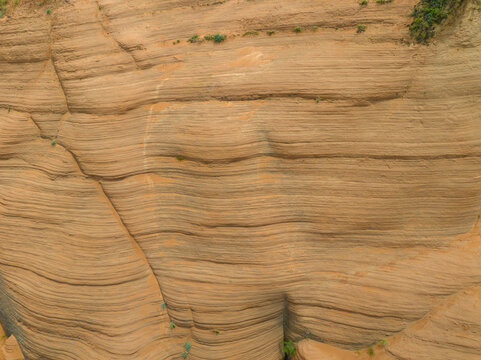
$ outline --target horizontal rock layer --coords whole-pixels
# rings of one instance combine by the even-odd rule
[[[366,349],[383,337],[390,342],[379,351],[390,359],[477,359],[480,319],[476,307],[481,276],[479,222],[481,199],[480,11],[469,0],[431,46],[407,45],[409,17],[415,0],[360,6],[357,1],[267,0],[193,1],[71,1],[48,8],[21,4],[0,21],[0,310],[3,325],[17,338],[27,359],[180,359],[182,352],[196,360],[238,359],[281,360],[283,338],[307,339],[349,350]],[[188,41],[192,35],[227,34],[226,42]],[[358,23],[366,25],[365,33],[356,33]]]

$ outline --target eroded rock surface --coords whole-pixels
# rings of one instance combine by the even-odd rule
[[[394,0],[391,4],[360,6],[357,0],[257,0],[195,1],[71,0],[46,8],[25,2],[0,19],[0,305],[2,324],[17,338],[27,359],[140,359],[180,359],[187,341],[191,360],[281,360],[283,338],[312,340],[335,347],[335,353],[360,356],[381,338],[389,341],[375,356],[391,359],[471,360],[481,357],[479,295],[481,277],[479,216],[481,204],[481,15],[475,1],[468,1],[431,46],[407,45],[409,15],[417,0]],[[188,42],[188,38],[218,33],[227,35],[226,42]],[[324,345],[300,360],[317,360]],[[366,24],[366,32],[356,33],[357,24]]]

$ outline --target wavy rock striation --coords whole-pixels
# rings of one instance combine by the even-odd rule
[[[21,4],[0,21],[0,316],[7,331],[15,336],[28,360],[180,359],[187,340],[191,346],[187,357],[198,360],[281,360],[281,340],[311,338],[309,352],[300,344],[299,359],[315,360],[325,349],[350,356],[386,337],[389,343],[375,354],[381,359],[480,359],[480,329],[481,241],[478,223],[481,203],[481,46],[481,15],[475,1],[468,1],[431,46],[407,45],[409,14],[417,0],[360,6],[357,1],[268,0],[68,1],[52,6],[50,14],[30,4]],[[227,34],[226,42],[187,41],[192,35]],[[358,23],[366,25],[366,32],[356,33]]]

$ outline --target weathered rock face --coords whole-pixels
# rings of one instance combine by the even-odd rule
[[[0,319],[7,330],[17,338],[27,359],[181,359],[181,353],[198,360],[280,360],[282,338],[314,340],[299,347],[300,360],[320,359],[322,352],[367,357],[365,349],[385,337],[389,343],[374,355],[381,359],[481,359],[481,238],[478,224],[481,196],[481,14],[470,0],[432,46],[407,45],[409,14],[417,0],[399,0],[360,7],[357,0],[316,1],[310,0],[164,0],[71,0],[52,7],[49,15],[34,5],[21,4],[0,22]],[[187,41],[190,37],[219,33],[229,35],[224,43]],[[367,32],[356,34],[357,24],[366,24]]]

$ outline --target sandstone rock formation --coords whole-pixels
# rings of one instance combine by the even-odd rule
[[[2,326],[0,324],[0,360],[24,360],[24,358],[17,341],[13,335],[7,336]]]
[[[285,337],[299,342],[298,359],[371,358],[365,350],[374,346],[376,359],[480,360],[481,356],[481,240],[479,218],[481,203],[481,14],[477,1],[468,0],[430,46],[408,44],[410,13],[417,0],[395,0],[391,3],[360,6],[357,0],[316,1],[312,0],[60,0],[40,6],[25,0],[0,20],[0,322],[16,337],[27,359],[71,360],[182,359],[182,353],[192,360],[282,360],[281,342]],[[227,34],[226,42],[188,41],[193,35]],[[356,33],[357,24],[366,24],[366,32]],[[373,345],[386,338],[386,346]]]

